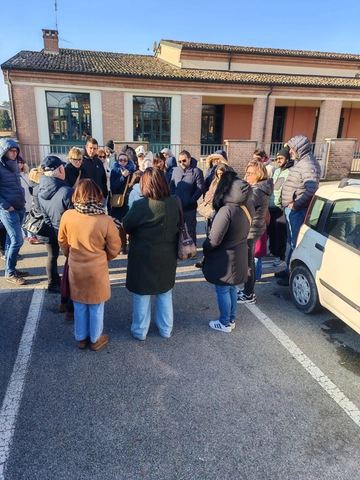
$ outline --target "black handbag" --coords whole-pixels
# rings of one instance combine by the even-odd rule
[[[27,231],[36,235],[48,236],[48,230],[49,226],[45,222],[44,217],[42,213],[38,213],[31,209],[27,216],[23,225],[23,228]]]

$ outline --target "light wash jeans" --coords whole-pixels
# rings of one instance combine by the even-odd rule
[[[77,341],[85,340],[88,337],[90,337],[91,342],[95,343],[103,332],[104,308],[105,303],[93,304],[86,304],[74,301],[74,334]]]
[[[289,269],[290,261],[292,253],[296,246],[297,236],[298,238],[299,231],[304,221],[307,212],[307,208],[299,210],[293,210],[286,206],[284,212],[285,213],[287,232],[288,241],[290,248],[286,262],[286,270],[289,274]]]
[[[22,225],[25,212],[25,208],[21,210],[14,210],[10,212],[6,210],[0,209],[0,218],[7,232],[6,238],[5,253],[6,260],[5,265],[5,276],[14,275],[17,262],[18,252],[23,244]]]
[[[223,325],[228,326],[231,321],[235,321],[236,316],[237,300],[237,286],[215,285],[216,292],[220,316],[219,320]]]
[[[133,317],[131,328],[131,332],[136,339],[141,340],[145,340],[150,326],[151,318],[151,295],[140,295],[133,293]],[[167,338],[171,337],[173,328],[173,314],[172,289],[167,292],[155,295],[156,299],[154,317],[154,321],[162,337]]]

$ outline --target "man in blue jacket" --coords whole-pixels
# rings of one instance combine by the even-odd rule
[[[179,153],[179,162],[180,166],[173,169],[170,185],[171,193],[173,195],[177,195],[181,200],[185,222],[188,232],[196,244],[196,217],[197,201],[205,191],[204,182],[204,178],[202,170],[196,167],[196,160],[192,158],[189,152],[184,150]]]
[[[5,251],[5,280],[10,283],[17,285],[23,285],[28,283],[23,277],[28,276],[28,272],[23,272],[16,269],[18,253],[23,243],[23,237],[21,227],[25,212],[25,195],[23,187],[21,186],[20,175],[17,159],[20,151],[17,143],[11,139],[7,138],[0,139],[0,219],[4,226],[7,232],[7,237]]]

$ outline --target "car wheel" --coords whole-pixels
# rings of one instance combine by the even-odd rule
[[[314,278],[308,269],[304,266],[295,266],[291,274],[289,283],[292,297],[298,309],[308,314],[318,312],[321,308],[318,293]]]

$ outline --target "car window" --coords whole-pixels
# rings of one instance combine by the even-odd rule
[[[324,199],[320,197],[315,196],[309,209],[306,220],[305,219],[305,224],[311,228],[317,230],[317,229],[321,215],[322,212],[326,203],[326,199]]]
[[[334,202],[326,223],[324,231],[329,235],[359,250],[360,250],[360,200],[354,199],[342,199]]]

